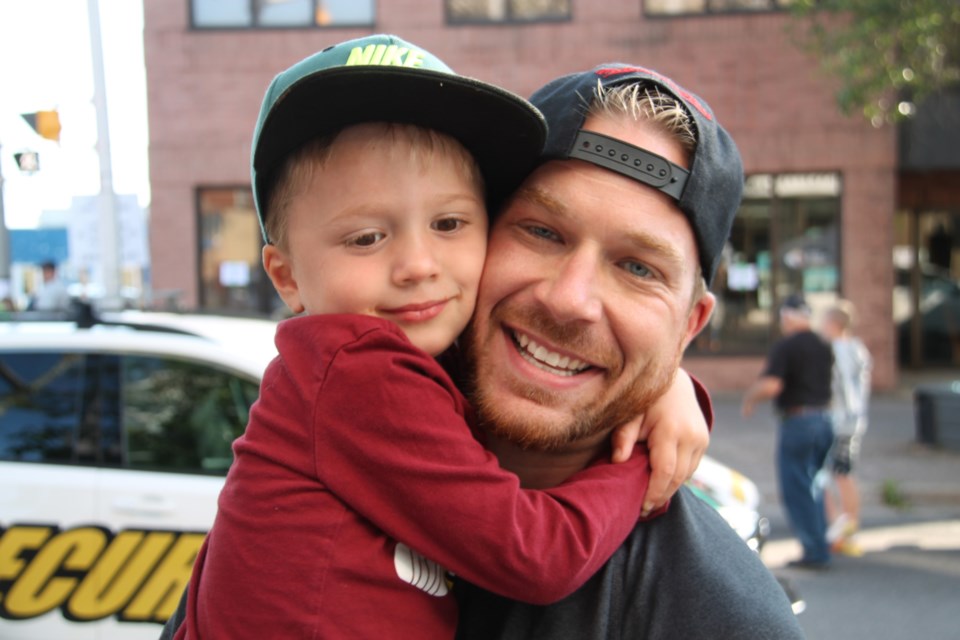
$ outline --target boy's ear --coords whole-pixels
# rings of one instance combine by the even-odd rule
[[[262,248],[262,262],[265,270],[273,285],[283,301],[293,314],[298,314],[304,311],[304,307],[300,299],[299,289],[293,273],[291,260],[285,253],[273,245],[267,244]]]

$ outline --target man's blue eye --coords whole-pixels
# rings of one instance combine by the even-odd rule
[[[624,269],[632,275],[639,277],[650,277],[652,274],[651,270],[645,265],[638,262],[629,261],[624,263]]]
[[[557,238],[557,236],[554,232],[547,228],[538,226],[532,226],[528,227],[528,231],[533,235],[546,239],[553,240]]]

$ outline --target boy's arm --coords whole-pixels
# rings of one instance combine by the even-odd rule
[[[615,430],[613,434],[613,462],[621,462],[627,459],[636,442],[646,440],[650,455],[652,474],[643,506],[644,517],[663,506],[694,473],[708,446],[714,417],[712,405],[708,392],[699,381],[680,368],[668,390],[641,416]]]
[[[319,480],[336,496],[380,530],[480,587],[516,599],[537,604],[556,601],[572,593],[609,559],[637,523],[646,486],[648,460],[641,450],[626,464],[599,463],[584,470],[562,485],[545,491],[521,490],[517,476],[502,470],[496,459],[474,439],[458,406],[459,395],[452,382],[434,361],[386,331],[376,331],[342,350],[327,369],[317,398],[314,453]]]

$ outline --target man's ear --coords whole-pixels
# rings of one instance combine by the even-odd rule
[[[684,350],[689,344],[700,332],[708,323],[716,305],[716,297],[710,292],[706,292],[693,306],[689,313],[683,346]]]
[[[262,248],[262,261],[264,269],[281,298],[292,313],[298,314],[304,311],[304,307],[300,298],[299,289],[292,268],[292,262],[288,255],[274,245],[268,244]]]

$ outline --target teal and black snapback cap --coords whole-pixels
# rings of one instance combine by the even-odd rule
[[[333,45],[298,62],[275,77],[264,97],[252,142],[252,182],[255,203],[265,241],[269,242],[264,225],[270,193],[278,171],[288,156],[308,141],[355,124],[374,121],[398,122],[430,128],[454,137],[474,155],[485,180],[490,207],[495,206],[515,189],[537,163],[547,133],[541,113],[523,98],[493,85],[458,74],[429,52],[394,35],[373,35]]]

